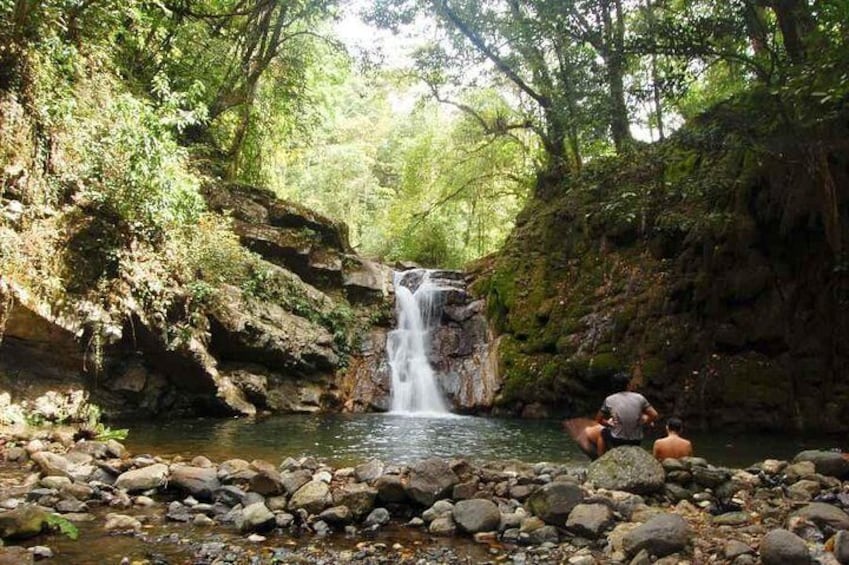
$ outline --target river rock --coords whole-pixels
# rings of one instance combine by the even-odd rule
[[[217,476],[217,470],[212,467],[202,467],[182,465],[172,465],[170,472],[169,484],[174,486],[190,494],[200,500],[211,501],[215,491],[221,487],[220,483]]]
[[[801,452],[794,457],[794,462],[807,461],[812,462],[815,466],[816,472],[823,475],[841,478],[849,476],[849,460],[845,459],[841,454],[837,452],[816,450],[807,450]]]
[[[592,539],[598,538],[600,534],[612,525],[614,521],[612,512],[608,506],[604,504],[595,503],[593,504],[577,504],[570,513],[566,522],[566,528],[571,531],[579,535]]]
[[[16,546],[4,547],[0,546],[0,565],[32,565],[34,562],[34,555],[27,548],[20,546]]]
[[[141,522],[132,516],[115,513],[110,513],[106,515],[106,521],[103,528],[108,531],[140,531],[142,527]]]
[[[643,549],[647,550],[650,554],[661,557],[683,550],[689,541],[691,530],[686,521],[680,516],[668,512],[654,516],[644,523],[625,534],[623,538],[623,547],[627,555],[633,556]]]
[[[817,481],[806,479],[801,479],[789,486],[787,490],[789,495],[793,500],[804,501],[810,501],[821,492],[821,484]]]
[[[356,466],[354,470],[354,474],[359,482],[364,482],[369,483],[376,480],[383,474],[385,466],[381,460],[373,459],[365,463]]]
[[[353,521],[354,517],[351,511],[347,506],[339,505],[326,509],[319,514],[319,519],[331,524],[342,525],[349,524]]]
[[[663,468],[659,462],[647,452],[638,446],[624,446],[612,449],[590,464],[587,474],[587,480],[592,482],[596,487],[642,494],[649,494],[661,491],[664,485],[665,475]]]
[[[430,523],[428,530],[431,534],[439,536],[452,536],[456,531],[456,524],[451,515],[444,515],[437,518]]]
[[[742,555],[754,554],[754,550],[747,544],[737,540],[730,540],[723,546],[723,555],[727,560],[732,561]]]
[[[570,513],[585,497],[583,489],[576,484],[565,482],[556,482],[545,485],[530,496],[527,502],[527,509],[547,523],[559,526],[564,525]]]
[[[0,513],[0,538],[7,539],[24,539],[36,536],[40,533],[47,523],[48,513],[37,506],[28,504],[23,504],[12,510]]]
[[[289,510],[295,510],[302,508],[311,514],[317,514],[326,508],[330,506],[333,502],[329,487],[326,483],[319,481],[310,481],[296,491],[290,500],[288,506]]]
[[[237,528],[242,532],[247,532],[264,531],[274,526],[275,522],[275,516],[266,506],[263,502],[256,502],[245,507],[235,518],[234,522]]]
[[[381,476],[375,480],[374,485],[378,492],[377,498],[384,503],[401,503],[408,499],[404,483],[399,475],[388,474]]]
[[[70,486],[73,482],[68,477],[62,476],[50,475],[45,477],[40,480],[40,484],[44,487],[50,489],[60,490],[64,487]]]
[[[249,480],[250,490],[258,493],[264,496],[273,496],[281,494],[286,491],[281,475],[275,468],[257,470],[256,474]]]
[[[450,500],[440,500],[433,503],[435,504],[422,513],[422,519],[428,523],[439,517],[453,513],[454,505]]]
[[[368,527],[378,527],[384,525],[390,521],[390,514],[388,510],[384,508],[376,508],[365,518],[364,525]]]
[[[453,486],[460,481],[446,461],[440,458],[429,458],[415,463],[410,470],[410,476],[406,491],[410,498],[424,506],[430,506],[437,500],[448,496]]]
[[[814,463],[809,461],[799,461],[788,465],[784,470],[785,480],[786,483],[793,483],[801,479],[811,477],[816,474],[816,469]]]
[[[849,531],[844,530],[838,532],[834,537],[833,545],[834,551],[834,556],[841,565],[849,565]]]
[[[130,493],[140,491],[158,488],[166,483],[169,469],[167,465],[159,463],[128,471],[119,475],[115,483],[115,487],[125,490]]]
[[[763,565],[810,565],[811,560],[809,551],[804,541],[793,533],[783,529],[775,529],[766,534],[761,541],[759,551]]]
[[[291,496],[293,494],[306,484],[312,480],[312,473],[309,471],[304,469],[281,473],[281,483],[286,493]]]
[[[842,530],[849,530],[849,515],[845,512],[835,506],[825,503],[815,502],[809,504],[793,513],[794,516],[803,518],[817,525],[817,527],[830,532]]]
[[[244,504],[246,495],[245,491],[233,485],[225,485],[216,490],[213,494],[213,501],[224,505],[228,507],[232,507],[238,504]]]
[[[65,457],[48,451],[40,451],[32,454],[31,458],[38,466],[43,474],[49,476],[59,476],[70,477],[69,469],[72,465],[70,461]]]
[[[333,492],[333,503],[336,505],[343,505],[349,508],[351,513],[358,519],[369,513],[373,508],[378,491],[374,488],[362,483],[355,483],[344,486]]]
[[[454,521],[461,530],[472,534],[480,532],[484,532],[497,530],[501,521],[501,514],[496,504],[490,500],[478,499],[462,500],[454,504],[453,513]]]
[[[700,486],[708,488],[716,488],[730,479],[731,473],[726,469],[718,468],[710,466],[694,466],[691,470],[693,476],[693,480]]]

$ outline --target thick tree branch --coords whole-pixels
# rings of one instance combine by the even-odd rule
[[[538,92],[524,80],[517,73],[501,56],[488,46],[485,40],[481,37],[449,7],[447,0],[441,0],[439,4],[449,21],[485,56],[521,90],[537,102],[541,107],[546,108],[552,104],[550,98]]]

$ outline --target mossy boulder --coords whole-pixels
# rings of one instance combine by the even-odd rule
[[[640,447],[634,446],[623,446],[609,450],[601,457],[590,464],[587,474],[587,480],[593,483],[596,487],[639,494],[651,494],[659,492],[663,489],[665,478],[665,472],[661,464],[650,454]]]

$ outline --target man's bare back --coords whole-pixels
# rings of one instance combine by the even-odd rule
[[[653,454],[655,458],[661,461],[668,458],[678,459],[678,458],[691,456],[693,452],[692,443],[679,435],[683,429],[683,423],[679,418],[673,417],[668,420],[666,427],[667,437],[655,441],[653,448]]]
[[[656,440],[653,449],[653,453],[656,459],[661,460],[669,458],[679,458],[691,456],[693,452],[691,442],[676,435],[669,435],[668,437]]]

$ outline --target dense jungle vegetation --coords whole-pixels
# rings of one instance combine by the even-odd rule
[[[426,266],[458,267],[500,250],[519,212],[542,215],[564,204],[575,211],[563,233],[592,221],[613,239],[625,233],[647,240],[658,234],[720,233],[735,222],[725,203],[735,201],[740,171],[716,178],[714,169],[697,170],[706,152],[735,146],[758,165],[779,162],[786,151],[814,181],[788,185],[783,202],[763,204],[790,210],[802,199],[816,202],[809,221],[822,228],[836,272],[846,268],[841,177],[833,171],[834,152],[849,90],[849,4],[844,0],[734,0],[727,2],[663,0],[378,1],[354,4],[329,0],[178,0],[172,1],[0,0],[0,273],[56,308],[85,298],[95,319],[118,318],[136,309],[172,322],[175,303],[183,309],[177,326],[192,330],[196,309],[225,282],[257,295],[293,296],[269,285],[257,257],[238,244],[227,215],[208,211],[200,189],[211,182],[263,186],[347,224],[356,252],[388,261],[413,261]],[[482,284],[503,332],[528,333],[510,327],[509,310],[518,304],[502,273],[523,267],[501,262],[501,272]],[[345,24],[366,21],[363,50],[342,37]],[[771,146],[769,138],[776,135],[810,141],[798,146]],[[530,245],[558,245],[550,233]],[[540,351],[554,353],[559,344],[543,340]],[[549,320],[545,309],[521,314]],[[580,208],[590,198],[593,210]],[[656,163],[669,165],[660,175]]]

